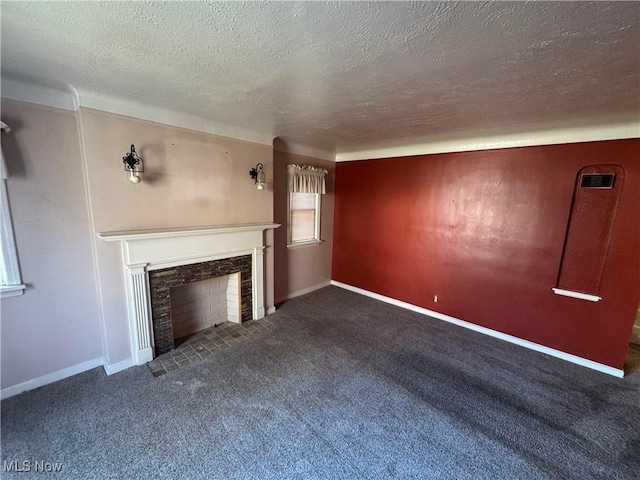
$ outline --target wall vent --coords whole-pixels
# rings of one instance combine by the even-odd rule
[[[604,188],[609,189],[613,188],[615,177],[615,173],[586,173],[581,176],[580,188]]]

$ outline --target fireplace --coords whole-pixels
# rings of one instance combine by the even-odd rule
[[[271,223],[211,227],[113,232],[102,232],[97,235],[104,240],[121,242],[131,339],[132,358],[136,365],[141,365],[151,360],[157,355],[173,348],[173,335],[170,310],[170,288],[209,278],[240,272],[241,321],[263,318],[265,314],[264,297],[264,230],[276,228],[280,225]]]
[[[168,287],[171,316],[171,323],[173,332],[174,346],[178,346],[181,339],[185,339],[205,329],[217,326],[225,322],[242,323],[240,284],[240,271],[229,275],[219,276]],[[156,319],[152,300],[152,314],[155,332]],[[158,351],[158,334],[154,333],[156,352]],[[154,288],[152,278],[150,274],[150,288],[153,296]],[[248,287],[248,295],[249,301],[251,292]],[[249,258],[249,269],[251,264]],[[248,309],[250,314],[252,309]]]
[[[156,356],[174,349],[174,323],[171,318],[176,314],[172,311],[171,298],[172,289],[181,287],[191,283],[233,274],[240,273],[240,296],[239,300],[241,315],[237,322],[252,320],[252,264],[250,255],[244,255],[230,258],[177,266],[149,272],[150,299],[155,349]]]

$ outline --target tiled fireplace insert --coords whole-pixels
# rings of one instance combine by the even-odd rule
[[[174,349],[174,338],[171,318],[170,295],[171,288],[216,277],[228,275],[239,272],[241,283],[241,302],[242,322],[252,320],[252,262],[251,255],[244,255],[235,257],[172,267],[149,272],[149,281],[152,319],[156,356]]]

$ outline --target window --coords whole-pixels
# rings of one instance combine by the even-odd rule
[[[321,195],[326,193],[325,182],[326,169],[305,165],[300,166],[292,164],[287,166],[289,182],[288,187],[289,197],[288,230],[288,246],[309,245],[320,243],[320,223]]]
[[[26,287],[21,282],[21,280],[10,212],[9,208],[6,184],[7,173],[4,156],[3,154],[1,160],[0,191],[0,240],[1,244],[0,255],[0,298],[21,295]],[[2,130],[8,132],[9,128],[1,121],[0,126]]]
[[[317,242],[320,242],[320,209],[321,203],[320,198],[320,194],[314,193],[289,193],[289,245]]]

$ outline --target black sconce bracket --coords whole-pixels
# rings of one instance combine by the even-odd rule
[[[254,169],[253,167],[250,171],[250,175],[252,179],[257,180],[258,176],[258,172],[263,169],[263,165],[262,163],[258,163]]]
[[[135,150],[135,147],[132,143],[130,152],[126,154],[123,158],[123,162],[125,165],[125,170],[129,171],[142,172],[144,171],[142,160],[137,154]]]

